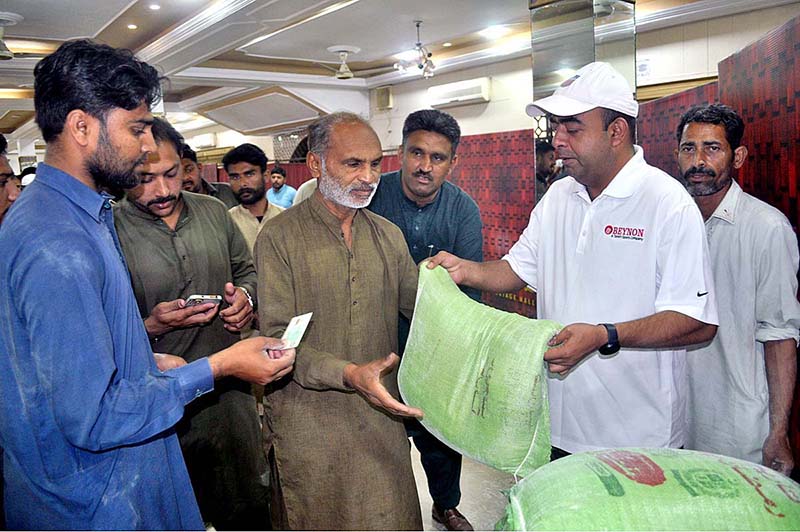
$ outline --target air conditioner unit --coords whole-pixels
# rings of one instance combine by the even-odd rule
[[[217,143],[216,135],[213,133],[205,133],[207,134],[196,135],[192,140],[191,145],[196,149],[201,149],[212,148],[216,147]]]
[[[489,102],[491,97],[491,77],[483,77],[430,87],[427,90],[428,100],[432,108],[441,108]]]

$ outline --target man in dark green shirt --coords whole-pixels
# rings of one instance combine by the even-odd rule
[[[417,264],[442,250],[479,262],[483,260],[482,243],[482,225],[478,207],[472,198],[457,186],[447,180],[457,160],[456,150],[460,139],[460,127],[453,117],[441,111],[427,109],[410,113],[404,124],[400,156],[403,170],[382,175],[379,186],[368,208],[395,223],[402,231],[412,257]],[[449,530],[472,530],[470,523],[457,509],[461,497],[460,486],[461,456],[426,431],[417,420],[406,420],[407,433],[412,437],[420,453],[433,503],[432,517]],[[401,315],[398,322],[400,354],[404,350],[410,327],[409,319]],[[480,291],[464,288],[464,292],[475,300],[480,300]]]
[[[140,168],[141,184],[131,190],[115,208],[115,223],[130,273],[136,299],[154,352],[177,355],[190,362],[234,344],[239,339],[239,333],[253,318],[253,296],[256,292],[256,274],[247,244],[222,203],[211,197],[181,191],[182,171],[179,152],[184,140],[165,120],[155,119],[152,130],[159,151]],[[214,390],[188,406],[178,429],[182,449],[203,518],[217,529],[264,529],[268,527],[267,489],[260,477],[267,467],[260,441],[256,406],[248,383],[234,378],[220,380]],[[192,294],[222,295],[222,304],[207,303],[188,307],[185,300]]]
[[[201,176],[202,165],[198,162],[196,152],[187,145],[181,147],[181,162],[183,169],[183,190],[195,193],[208,195],[216,198],[223,202],[228,209],[236,207],[239,203],[229,184],[227,183],[210,183]]]

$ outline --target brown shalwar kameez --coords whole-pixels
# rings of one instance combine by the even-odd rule
[[[397,312],[412,313],[418,274],[400,230],[385,219],[365,210],[357,211],[352,224],[352,248],[348,250],[339,223],[316,195],[270,220],[259,235],[255,248],[262,334],[279,338],[292,316],[311,312],[315,313],[297,352],[294,374],[268,387],[266,400],[267,444],[272,446],[273,478],[278,478],[279,486],[273,486],[280,498],[272,509],[275,528],[347,530],[360,529],[400,530],[422,528],[418,498],[411,465],[408,440],[401,420],[375,408],[343,384],[343,368],[350,363],[363,364],[397,350]],[[397,398],[396,370],[383,379],[390,392]]]
[[[115,223],[129,270],[136,299],[143,317],[147,316],[156,304],[196,294],[223,294],[226,281],[246,288],[252,295],[255,291],[256,275],[248,245],[222,203],[208,196],[182,192],[184,205],[175,229],[170,229],[161,219],[140,210],[125,198],[115,208]],[[248,383],[232,377],[216,381],[213,391],[187,405],[177,429],[184,457],[204,520],[212,522],[217,529],[262,529],[269,526],[267,515],[268,492],[260,476],[267,468],[261,445],[256,405]],[[150,341],[154,351],[180,356],[190,362],[229,347],[238,340],[239,335],[226,330],[221,319],[218,315],[206,325],[173,330]]]

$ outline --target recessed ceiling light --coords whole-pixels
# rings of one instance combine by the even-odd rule
[[[446,42],[441,45],[444,47],[451,47],[453,44],[450,42]]]
[[[130,30],[134,30],[138,29],[138,26],[135,24],[128,24],[127,27]]]
[[[419,51],[415,49],[411,49],[413,50],[408,50],[394,55],[394,57],[401,61],[411,61],[419,57]]]
[[[156,11],[160,9],[161,7],[159,4],[153,3],[148,6],[150,10]]]
[[[482,37],[489,39],[497,39],[506,35],[511,32],[511,29],[506,26],[500,25],[495,25],[486,28],[478,32]]]

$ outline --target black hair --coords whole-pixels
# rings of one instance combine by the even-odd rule
[[[189,159],[195,163],[199,162],[198,161],[196,153],[188,144],[184,144],[181,149],[181,159]]]
[[[68,113],[79,108],[92,116],[104,121],[108,112],[116,108],[131,110],[145,103],[150,108],[161,98],[161,78],[155,68],[137,59],[130,50],[118,49],[86,39],[65,42],[53,53],[39,62],[34,69],[34,98],[36,121],[46,142],[52,142],[62,133]]]
[[[741,141],[744,133],[745,125],[743,120],[735,110],[724,104],[715,103],[709,104],[693,106],[682,116],[676,132],[677,141],[680,142],[685,128],[689,123],[701,123],[719,125],[724,127],[726,135],[726,139],[732,150],[736,149],[741,145]]]
[[[404,147],[409,136],[416,131],[422,130],[434,132],[442,135],[450,141],[451,145],[451,157],[455,156],[458,145],[460,141],[461,131],[457,121],[450,115],[444,112],[433,109],[423,109],[409,114],[404,123],[402,134],[402,143]]]
[[[7,140],[4,135],[0,134],[0,155],[2,155],[6,152],[8,144]]]
[[[152,126],[152,134],[156,144],[160,145],[165,141],[170,142],[173,146],[178,154],[180,155],[183,147],[185,145],[183,137],[166,119],[155,117]]]
[[[270,175],[273,174],[278,174],[284,177],[285,178],[287,174],[286,175],[286,170],[282,167],[275,165],[270,171]]]
[[[602,112],[603,126],[604,130],[608,129],[612,122],[621,117],[627,124],[629,132],[629,139],[632,145],[635,143],[636,133],[636,118],[618,111],[606,108],[601,108]]]
[[[222,164],[225,170],[231,165],[241,162],[246,162],[260,168],[262,173],[266,170],[268,159],[266,155],[261,148],[253,144],[246,143],[232,149],[226,153],[222,160]]]
[[[548,141],[543,139],[537,139],[535,143],[535,152],[537,156],[543,155],[555,150],[554,146]]]

